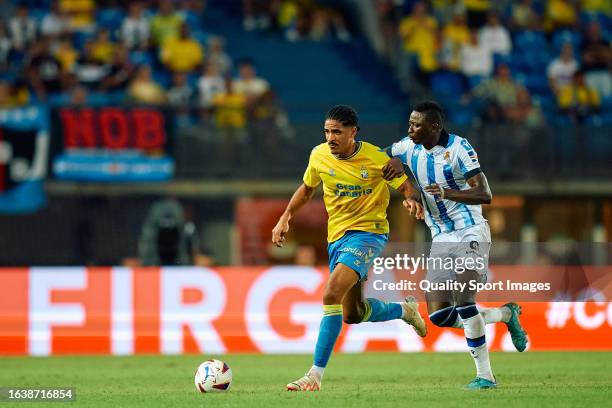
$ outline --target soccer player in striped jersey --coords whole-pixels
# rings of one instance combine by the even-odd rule
[[[281,247],[289,228],[289,221],[311,197],[319,184],[323,183],[323,197],[328,216],[328,250],[330,275],[323,293],[323,315],[314,354],[314,363],[311,369],[301,378],[286,385],[289,391],[319,391],[323,374],[342,326],[342,322],[352,324],[400,319],[411,325],[420,336],[426,336],[426,325],[418,311],[418,303],[408,299],[402,303],[389,303],[370,298],[364,300],[362,285],[375,258],[379,256],[387,242],[389,229],[386,212],[389,201],[389,185],[404,194],[406,208],[418,219],[423,219],[423,208],[420,202],[412,198],[413,189],[405,175],[387,182],[383,179],[382,168],[390,160],[382,149],[363,141],[356,141],[355,137],[359,128],[357,114],[350,106],[338,105],[328,111],[324,124],[325,143],[316,146],[312,151],[302,184],[293,195],[285,211],[272,231],[272,242]]]
[[[426,212],[425,220],[431,231],[432,239],[430,258],[463,258],[464,264],[475,265],[474,270],[451,270],[434,266],[427,271],[427,279],[432,282],[458,281],[466,283],[470,281],[485,282],[487,278],[489,249],[491,241],[488,223],[482,215],[481,205],[491,203],[492,195],[485,176],[480,166],[476,152],[467,140],[457,135],[450,134],[443,128],[443,115],[441,107],[434,102],[423,102],[415,106],[410,116],[408,136],[386,149],[388,155],[393,158],[384,169],[384,177],[389,180],[404,173],[404,165],[410,169],[418,186]],[[467,290],[461,291],[438,291],[426,294],[429,317],[432,323],[441,327],[463,328],[470,352],[476,363],[477,377],[466,386],[471,389],[495,388],[497,384],[490,365],[485,336],[485,324],[500,322],[506,323],[517,351],[524,351],[527,343],[526,334],[519,322],[520,307],[512,302],[498,308],[477,308],[474,291]]]

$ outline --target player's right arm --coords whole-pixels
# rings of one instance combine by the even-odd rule
[[[284,212],[275,226],[272,231],[272,241],[276,246],[281,247],[285,239],[285,235],[289,230],[289,223],[291,219],[311,198],[317,186],[322,182],[318,171],[316,167],[317,161],[317,148],[315,147],[311,153],[308,165],[303,177],[303,182],[294,193]]]
[[[404,164],[401,159],[402,156],[407,157],[407,153],[414,145],[412,141],[407,137],[400,141],[392,144],[392,145],[382,149],[390,159],[383,168],[383,178],[388,181],[401,176],[405,174]]]
[[[309,201],[313,194],[316,187],[310,187],[303,183],[298,188],[294,193],[287,207],[272,231],[272,241],[276,246],[281,247],[285,239],[285,235],[289,230],[289,223],[291,219],[305,203]]]

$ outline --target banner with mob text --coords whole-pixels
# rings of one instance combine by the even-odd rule
[[[171,154],[172,150],[173,120],[169,111],[151,107],[60,107],[52,111],[52,135],[53,173],[56,178],[64,180],[109,182],[120,181],[163,181],[172,178],[174,171],[174,161]]]

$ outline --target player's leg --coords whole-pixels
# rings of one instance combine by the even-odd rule
[[[406,302],[399,303],[382,301],[374,298],[364,298],[363,293],[363,284],[360,280],[345,296],[342,302],[343,306],[344,322],[348,324],[358,324],[364,322],[382,322],[397,319],[401,319],[414,327],[417,334],[422,336],[426,335],[426,325],[423,319],[418,312],[418,303],[407,299]]]
[[[313,366],[309,372],[301,378],[291,383],[287,384],[287,389],[294,391],[319,391],[324,370],[328,362],[341,329],[343,320],[343,310],[342,301],[346,294],[359,280],[359,275],[352,269],[341,263],[337,263],[332,273],[329,278],[324,291],[323,300],[323,317],[321,321],[314,356],[314,362]]]
[[[449,290],[438,290],[436,285],[455,280],[454,271],[449,268],[445,268],[443,263],[436,261],[447,258],[452,244],[443,242],[433,242],[429,257],[430,259],[435,260],[428,267],[426,278],[430,285],[430,288],[437,288],[429,290],[425,294],[430,322],[439,327],[452,327],[457,328],[462,327],[462,323],[455,306],[455,301],[453,292]]]
[[[470,260],[476,265],[480,263],[482,267],[477,270],[479,277],[482,281],[486,281],[486,277],[488,269],[488,262],[491,239],[488,223],[483,223],[466,230],[461,239],[460,249],[461,255]],[[486,324],[501,322],[505,323],[511,335],[512,341],[516,349],[520,352],[525,350],[528,342],[525,330],[522,327],[519,318],[521,311],[520,306],[515,303],[507,303],[500,307],[492,308],[478,307],[479,312],[482,316]]]
[[[466,270],[457,274],[457,281],[466,284],[466,289],[455,293],[457,307],[457,311],[463,323],[464,331],[470,353],[474,359],[477,371],[476,378],[466,386],[471,389],[496,388],[496,381],[492,371],[486,342],[484,318],[479,312],[476,306],[475,299],[476,294],[474,290],[470,290],[467,284],[471,281],[481,282],[484,276],[476,271]]]
[[[374,261],[382,252],[387,241],[387,235],[352,231],[336,261],[348,266],[358,274],[360,279],[359,283],[348,292],[343,301],[343,309],[346,323],[353,324],[364,322],[382,322],[397,319],[401,319],[413,326],[416,332],[422,337],[426,336],[427,330],[426,323],[419,314],[417,302],[408,298],[403,303],[387,302],[373,298],[364,299],[361,282],[365,281]]]

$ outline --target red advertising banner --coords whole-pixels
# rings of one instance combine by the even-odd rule
[[[111,354],[163,354],[204,353],[217,354],[237,352],[268,353],[312,353],[321,317],[321,296],[328,271],[308,267],[228,268],[134,268],[116,267],[94,268],[0,268],[0,355]],[[522,321],[528,332],[531,350],[612,350],[612,302],[524,302]],[[427,338],[420,338],[401,320],[387,322],[345,325],[335,349],[342,352],[383,351],[458,351],[466,349],[463,332],[455,329],[440,329],[430,324]],[[488,343],[493,350],[510,351],[514,349],[504,324],[487,325]],[[425,305],[421,305],[421,314],[426,315]]]

